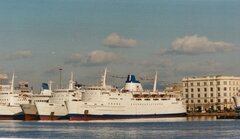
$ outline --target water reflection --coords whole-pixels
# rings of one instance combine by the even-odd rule
[[[188,118],[187,116],[187,121],[213,121],[217,120],[217,117],[215,116],[189,116]]]
[[[0,121],[0,137],[3,138],[109,138],[138,138],[142,139],[149,138],[201,138],[239,138],[240,134],[239,129],[240,131],[240,120],[219,120],[214,117],[203,116],[203,117],[172,118],[158,119],[125,120],[111,121],[96,121],[80,122],[58,121],[35,121],[31,122],[13,121]]]

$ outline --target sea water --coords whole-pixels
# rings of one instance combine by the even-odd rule
[[[231,138],[240,139],[240,119],[220,120],[213,118],[205,119],[207,118],[170,118],[168,119],[151,119],[129,120],[100,121],[87,121],[83,122],[65,121],[0,121],[0,138],[57,138],[61,139],[62,138],[66,139],[71,138],[96,138],[103,139],[120,138],[131,138],[146,139],[150,138],[169,139],[189,139],[198,138],[205,139],[218,138],[222,139]]]

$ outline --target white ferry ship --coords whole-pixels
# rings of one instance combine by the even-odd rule
[[[0,120],[22,120],[23,118],[23,114],[20,104],[28,104],[29,102],[29,95],[33,94],[31,93],[33,92],[29,90],[27,85],[26,84],[22,85],[26,87],[19,86],[19,87],[16,91],[14,88],[14,75],[13,73],[11,84],[2,84],[8,79],[7,75],[3,74],[0,74]]]
[[[182,100],[179,98],[173,97],[164,93],[156,91],[157,75],[155,78],[154,88],[153,91],[144,91],[139,81],[136,80],[134,75],[129,75],[125,83],[125,87],[120,91],[116,88],[109,86],[105,85],[106,75],[106,69],[102,81],[103,81],[101,86],[94,86],[83,88],[86,90],[82,94],[82,101],[69,101],[67,104],[69,115],[70,120],[101,120],[118,119],[141,118],[148,118],[171,117],[175,117],[186,116],[186,108],[183,104]]]
[[[49,86],[47,83],[42,83],[42,85],[41,92],[37,94],[33,94],[30,99],[29,102],[29,104],[22,104],[20,105],[24,114],[24,120],[38,120],[40,119],[38,113],[35,103],[36,102],[48,102],[51,96],[52,96],[51,81]]]
[[[76,88],[75,83],[73,80],[73,74],[71,74],[71,78],[69,82],[69,88],[65,89],[54,89],[51,97],[48,102],[35,102],[36,106],[39,116],[40,120],[57,120],[68,119],[68,111],[66,106],[66,102],[73,99],[77,100],[81,100],[81,96],[82,90],[81,90],[78,88]]]

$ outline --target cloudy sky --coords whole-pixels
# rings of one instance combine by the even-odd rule
[[[239,49],[240,39],[240,0],[124,0],[13,0],[0,1],[0,72],[9,74],[16,73],[17,77],[17,81],[24,80],[28,81],[36,88],[40,88],[40,83],[50,80],[55,81],[55,85],[59,83],[59,68],[63,69],[62,74],[65,84],[69,79],[71,70],[74,74],[75,80],[84,84],[89,84],[96,83],[103,71],[104,67],[108,67],[110,75],[126,76],[128,74],[132,73],[142,77],[153,77],[157,69],[160,81],[171,82],[179,82],[184,77],[191,76],[214,75],[240,75],[240,53]],[[125,80],[108,77],[109,84],[118,84]]]

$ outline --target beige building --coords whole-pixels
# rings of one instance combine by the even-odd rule
[[[193,77],[182,78],[183,92],[183,97],[185,101],[187,109],[190,112],[201,112],[220,111],[226,111],[233,110],[234,108],[234,103],[232,97],[237,93],[240,88],[240,77],[228,76],[224,76],[218,75],[220,76],[215,76]]]

